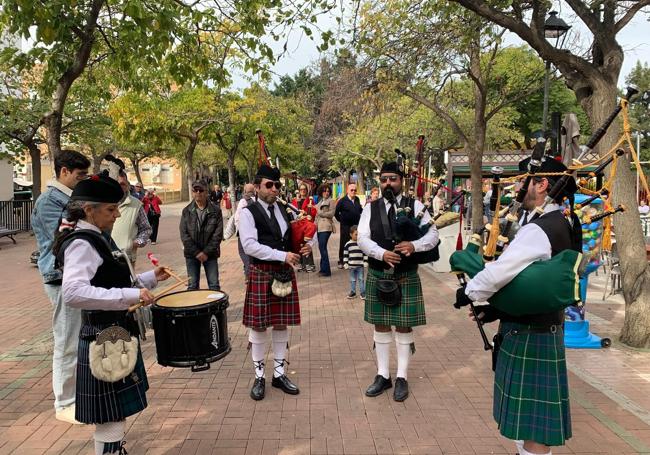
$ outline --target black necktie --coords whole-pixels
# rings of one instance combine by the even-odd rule
[[[394,233],[395,231],[396,212],[395,209],[395,202],[391,203],[389,208],[388,213],[389,224],[391,229],[391,233]]]
[[[282,232],[278,221],[275,214],[274,208],[274,204],[270,204],[268,207],[269,215],[270,215],[271,227],[273,229],[281,236]]]
[[[523,226],[527,224],[528,222],[528,211],[524,211],[524,215],[522,219],[521,226]]]

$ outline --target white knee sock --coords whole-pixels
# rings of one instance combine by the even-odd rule
[[[272,329],[272,340],[274,359],[274,370],[273,377],[279,377],[285,374],[284,362],[286,357],[287,345],[289,338],[289,334],[287,329],[283,330],[278,330]]]
[[[397,377],[407,379],[408,366],[411,354],[411,345],[414,341],[413,332],[404,333],[396,332],[395,337],[397,353]]]
[[[523,449],[524,441],[522,440],[514,440],[516,447],[518,453],[521,453],[522,449]]]
[[[552,455],[552,452],[549,448],[549,451],[547,453],[543,454],[535,454],[526,450],[523,446],[523,443],[521,448],[518,447],[519,453],[519,455]]]
[[[263,378],[265,373],[265,368],[264,361],[268,344],[268,335],[267,331],[258,331],[250,330],[249,335],[249,341],[251,344],[251,358],[254,364],[255,378]]]
[[[390,347],[393,336],[392,331],[388,332],[379,332],[375,331],[373,337],[375,345],[375,349],[377,360],[377,365],[378,371],[377,373],[387,379],[390,377],[389,369]]]
[[[95,455],[114,454],[119,453],[121,444],[125,434],[126,421],[120,421],[118,422],[111,422],[103,424],[97,424],[96,427],[94,436],[95,444]]]

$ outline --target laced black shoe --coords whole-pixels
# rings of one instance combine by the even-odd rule
[[[390,378],[386,379],[381,375],[377,374],[375,378],[373,383],[368,387],[365,393],[367,397],[375,397],[380,395],[386,390],[392,388],[392,382]]]

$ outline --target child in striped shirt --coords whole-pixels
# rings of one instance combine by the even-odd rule
[[[367,257],[360,248],[357,243],[357,226],[355,225],[350,228],[351,241],[350,239],[344,246],[344,268],[349,270],[351,289],[347,297],[348,299],[352,299],[356,297],[356,285],[358,281],[359,292],[362,300],[365,300],[364,268],[367,267]]]

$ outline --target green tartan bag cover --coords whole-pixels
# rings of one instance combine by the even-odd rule
[[[573,250],[565,250],[548,260],[535,262],[524,269],[509,283],[488,299],[489,303],[501,311],[514,316],[549,313],[562,310],[568,306],[573,305],[580,300],[578,268],[581,262],[582,254]],[[468,245],[468,249],[454,252],[449,259],[452,271],[462,271],[472,278],[486,266],[481,255]]]

